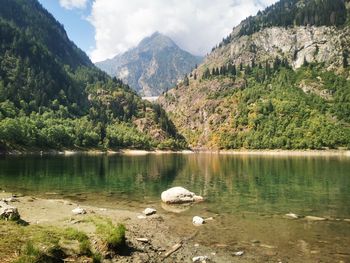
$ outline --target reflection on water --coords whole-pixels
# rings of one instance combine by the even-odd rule
[[[171,186],[180,185],[206,197],[208,206],[218,213],[234,213],[238,211],[247,211],[263,213],[282,213],[291,211],[302,214],[311,211],[317,214],[338,217],[350,217],[350,159],[335,157],[285,157],[237,156],[210,154],[195,154],[189,155],[168,154],[164,155],[126,156],[115,155],[111,156],[104,155],[96,156],[81,155],[66,156],[49,156],[1,157],[0,162],[0,186],[5,189],[19,191],[27,193],[50,193],[54,192],[64,195],[80,194],[84,196],[91,194],[105,195],[111,200],[116,199],[142,201],[158,201],[161,192]]]
[[[350,240],[350,223],[332,220],[318,223],[310,223],[305,220],[290,220],[283,218],[283,214],[291,212],[303,215],[310,215],[337,218],[350,218],[350,158],[342,157],[275,157],[204,154],[166,154],[138,156],[105,155],[95,156],[82,155],[64,156],[48,156],[0,157],[0,189],[30,194],[61,196],[81,202],[86,202],[108,207],[125,207],[139,211],[148,203],[166,213],[160,204],[160,193],[171,186],[183,186],[196,193],[204,196],[207,201],[185,209],[181,215],[168,213],[170,223],[176,232],[187,235],[195,230],[191,223],[192,216],[215,217],[214,221],[201,227],[195,241],[214,247],[218,244],[226,244],[232,249],[243,249],[249,252],[253,245],[266,250],[267,255],[280,255],[284,262],[347,262],[350,258],[348,247]]]

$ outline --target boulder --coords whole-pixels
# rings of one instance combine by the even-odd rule
[[[195,194],[182,187],[173,187],[161,193],[161,198],[164,203],[173,204],[189,203],[190,202],[202,201],[203,197],[195,195]]]
[[[16,207],[8,205],[6,202],[0,201],[0,219],[11,220],[16,220],[20,219],[20,216]]]

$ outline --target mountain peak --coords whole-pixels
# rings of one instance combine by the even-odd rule
[[[135,47],[122,54],[118,55],[112,59],[96,63],[99,68],[105,71],[112,76],[115,76],[121,79],[143,96],[157,96],[168,89],[176,85],[179,79],[182,79],[185,74],[189,72],[198,64],[202,61],[202,57],[195,56],[179,48],[171,38],[157,31],[145,38]]]
[[[138,48],[148,48],[157,47],[157,49],[169,47],[178,47],[174,41],[169,37],[157,31],[150,36],[145,38],[139,43]]]

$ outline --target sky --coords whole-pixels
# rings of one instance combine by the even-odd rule
[[[240,21],[274,3],[277,0],[39,0],[44,7],[64,26],[70,39],[88,54],[92,61],[96,62],[111,58],[135,46],[144,38],[157,31],[170,37],[183,49],[197,55],[206,55],[217,44],[232,31],[233,27],[237,25]]]

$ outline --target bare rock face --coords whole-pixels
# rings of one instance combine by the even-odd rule
[[[287,58],[294,69],[301,67],[306,60],[309,63],[315,62],[320,63],[324,63],[330,69],[336,69],[342,65],[344,47],[349,46],[350,42],[350,31],[349,27],[342,28],[338,29],[333,27],[320,26],[322,27],[311,26],[303,27],[302,26],[290,28],[276,27],[266,28],[249,36],[233,37],[233,40],[227,45],[217,49],[207,57],[205,64],[220,65],[230,60],[237,65],[241,63],[246,64],[250,64],[253,59],[257,62],[262,62],[266,60],[270,60],[277,56]]]
[[[8,205],[6,202],[0,201],[0,219],[11,220],[17,220],[21,217],[20,216],[16,207]]]
[[[201,201],[204,199],[200,196],[198,196],[193,193],[182,187],[173,187],[161,193],[161,198],[164,203],[173,204],[187,203],[199,201]]]
[[[193,68],[198,64],[202,62],[203,57],[195,56],[181,49],[168,37],[157,32],[152,35],[142,40],[137,47],[131,49],[124,53],[118,55],[111,59],[96,63],[96,66],[105,71],[110,75],[121,79],[142,96],[158,96],[168,89],[176,85],[179,80]]]

